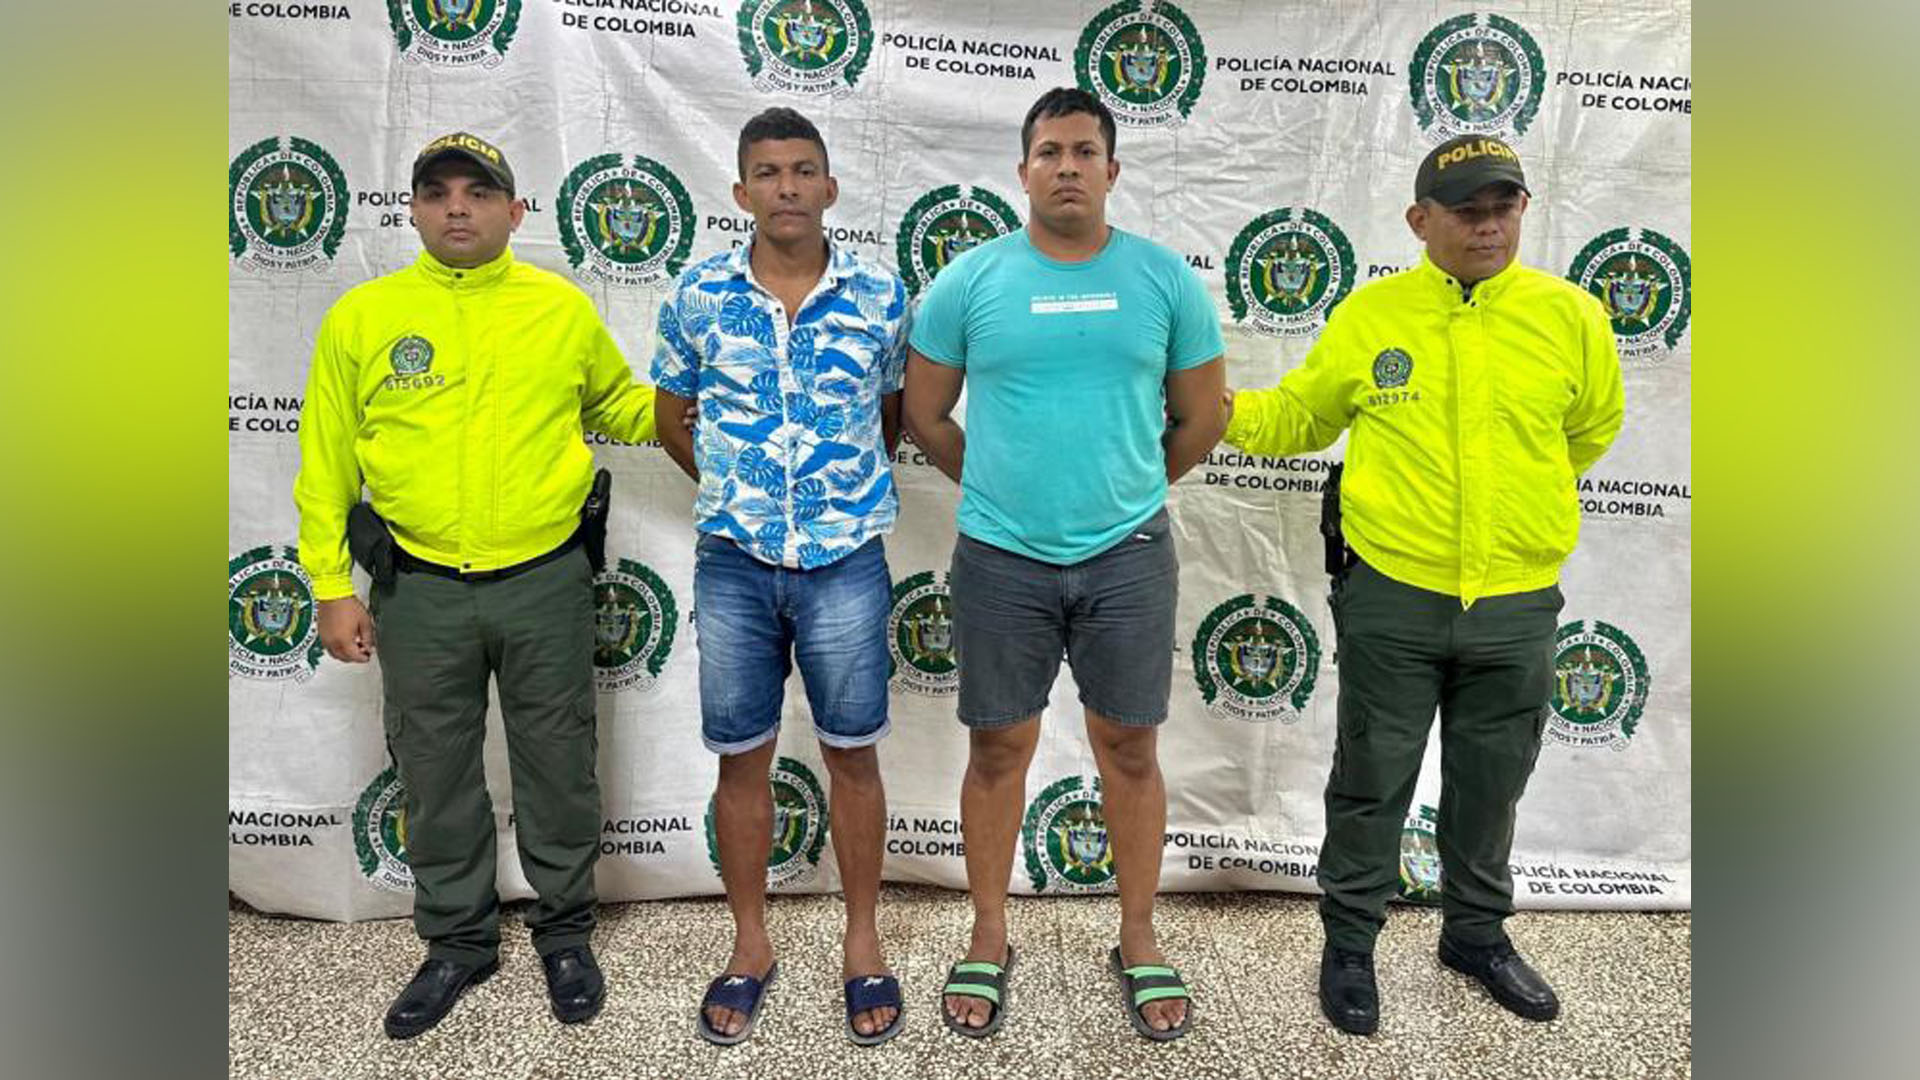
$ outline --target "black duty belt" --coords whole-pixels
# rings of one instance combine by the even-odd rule
[[[581,532],[577,530],[557,547],[545,553],[512,565],[484,571],[463,571],[454,567],[419,559],[398,545],[394,545],[395,569],[405,572],[421,572],[463,582],[482,582],[502,580],[536,568],[559,559],[582,544]]]

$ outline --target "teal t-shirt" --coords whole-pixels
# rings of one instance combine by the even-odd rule
[[[1080,561],[1108,549],[1160,510],[1166,500],[1164,382],[1169,372],[1200,366],[1225,351],[1217,312],[1203,284],[1177,253],[1141,237],[1113,228],[1108,243],[1095,258],[1080,263],[1056,262],[1035,250],[1024,228],[966,252],[942,270],[916,311],[909,343],[930,361],[964,369],[966,447],[957,529],[977,541],[1060,566]]]

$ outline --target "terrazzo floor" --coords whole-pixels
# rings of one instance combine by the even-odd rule
[[[1169,894],[1160,899],[1157,922],[1162,946],[1194,990],[1197,1016],[1188,1037],[1166,1044],[1148,1043],[1130,1029],[1104,959],[1118,921],[1115,897],[1012,898],[1010,933],[1019,950],[1007,1022],[991,1040],[965,1040],[947,1031],[936,1012],[940,980],[966,947],[969,909],[963,893],[927,887],[888,885],[881,901],[881,928],[906,996],[907,1029],[889,1044],[866,1050],[846,1041],[839,991],[838,896],[775,896],[769,916],[782,967],[753,1039],[732,1049],[710,1046],[692,1033],[699,994],[726,961],[730,939],[726,908],[719,898],[605,905],[594,944],[610,986],[605,1010],[588,1025],[562,1026],[549,1015],[540,967],[514,905],[504,922],[501,972],[466,996],[436,1029],[404,1043],[383,1036],[381,1014],[424,955],[407,919],[345,924],[266,916],[229,904],[229,1066],[232,1077],[655,1078],[1030,1078],[1446,1077],[1663,1077],[1691,1075],[1691,919],[1688,913],[1525,913],[1508,923],[1516,944],[1563,998],[1561,1018],[1541,1025],[1511,1016],[1434,956],[1438,910],[1395,904],[1375,957],[1383,1004],[1380,1030],[1366,1039],[1341,1035],[1320,1017],[1315,992],[1321,933],[1311,897],[1267,893]]]

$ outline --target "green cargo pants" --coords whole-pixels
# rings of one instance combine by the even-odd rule
[[[466,583],[421,572],[402,572],[391,586],[374,586],[372,604],[385,699],[383,717],[388,746],[405,787],[405,844],[415,883],[414,921],[431,957],[478,965],[496,957],[499,940],[495,826],[482,758],[489,676],[496,678],[506,734],[520,862],[539,900],[528,922],[539,955],[586,943],[594,924],[594,869],[602,814],[595,770],[597,739],[592,663],[593,615],[591,573],[585,551],[579,550],[504,580]]]
[[[1327,829],[1316,877],[1325,894],[1319,908],[1330,944],[1369,953],[1385,918],[1385,906],[1398,889],[1400,840],[1436,709],[1440,714],[1442,784],[1436,828],[1445,934],[1466,945],[1485,945],[1504,940],[1503,920],[1513,911],[1509,860],[1517,805],[1536,761],[1552,682],[1552,646],[1563,599],[1558,587],[1481,599],[1464,612],[1458,598],[1405,585],[1356,560],[1337,581],[1330,601],[1336,630],[1339,688],[1336,751],[1325,797]]]

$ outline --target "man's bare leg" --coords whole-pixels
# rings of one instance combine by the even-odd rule
[[[885,794],[874,746],[839,750],[822,744],[821,751],[830,776],[830,814],[836,858],[842,884],[846,914],[842,981],[859,976],[889,974],[877,927],[877,903],[880,884],[885,830]],[[897,1014],[896,1008],[880,1008],[856,1014],[852,1027],[863,1036],[885,1030]]]
[[[722,755],[715,797],[715,828],[723,882],[735,925],[735,942],[725,973],[765,977],[775,958],[766,926],[766,867],[772,840],[773,806],[769,775],[776,748],[776,740],[770,739],[761,746],[737,755]],[[722,1034],[735,1035],[745,1026],[746,1014],[735,1010],[711,1006],[706,1012],[709,1025]]]
[[[1023,807],[1026,774],[1040,734],[1038,715],[1005,727],[970,730],[970,754],[960,796],[968,884],[974,912],[971,942],[966,961],[1005,964],[1007,942],[1006,899]],[[950,1015],[971,1028],[985,1027],[994,1005],[978,997],[947,995],[944,1003]]]
[[[1154,933],[1153,918],[1165,838],[1166,800],[1164,781],[1157,759],[1157,731],[1156,727],[1121,725],[1088,709],[1086,716],[1087,733],[1102,777],[1103,813],[1111,842],[1121,904],[1120,944],[1124,966],[1166,963]],[[1162,1031],[1177,1027],[1185,1017],[1187,1002],[1181,998],[1147,1002],[1140,1013],[1152,1028]]]

